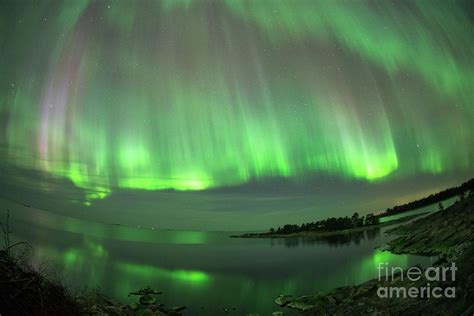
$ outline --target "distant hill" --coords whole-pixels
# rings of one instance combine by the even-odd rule
[[[302,236],[300,235],[310,232],[314,234],[325,234],[344,231],[352,231],[363,230],[369,228],[378,227],[382,225],[379,220],[380,218],[409,211],[443,201],[457,195],[464,199],[467,191],[474,192],[474,178],[456,187],[449,188],[421,199],[387,209],[386,211],[378,215],[368,214],[365,216],[361,216],[356,212],[350,217],[331,217],[326,219],[313,222],[304,223],[300,225],[294,224],[287,224],[275,229],[271,227],[269,231],[261,233],[248,233],[230,237],[255,238],[282,237]],[[394,221],[383,223],[386,225]]]
[[[474,177],[468,181],[463,183],[459,186],[446,189],[437,193],[428,196],[402,205],[395,206],[391,208],[387,208],[383,213],[377,215],[378,218],[383,217],[401,213],[413,210],[419,208],[437,203],[457,195],[464,195],[468,190],[474,191]]]

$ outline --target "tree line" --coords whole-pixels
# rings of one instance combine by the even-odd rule
[[[430,195],[424,198],[401,205],[395,206],[391,208],[387,208],[384,213],[377,216],[381,217],[388,216],[405,212],[437,203],[457,195],[464,197],[465,192],[474,190],[474,178],[470,180],[461,184],[460,186],[449,188],[434,194],[430,194]]]
[[[470,191],[472,195],[474,191],[474,178],[456,187],[449,188],[421,199],[401,205],[386,209],[384,213],[378,215],[370,214],[361,217],[356,211],[351,217],[332,217],[318,221],[305,223],[301,225],[293,224],[287,224],[282,227],[275,228],[270,228],[269,234],[289,234],[307,231],[324,232],[341,230],[375,225],[379,224],[379,219],[382,217],[402,213],[422,207],[434,204],[439,202],[439,206],[440,210],[445,209],[440,201],[459,195],[462,200],[464,197],[466,192]]]
[[[318,221],[305,223],[301,225],[293,224],[288,224],[281,227],[276,228],[278,229],[271,228],[269,232],[279,234],[288,234],[307,231],[321,232],[325,232],[341,230],[376,225],[379,223],[379,218],[373,214],[369,214],[365,216],[361,216],[356,212],[350,217],[347,216],[343,217],[331,217],[327,219]]]

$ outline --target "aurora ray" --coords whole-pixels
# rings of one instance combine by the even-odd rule
[[[75,185],[87,191],[91,200],[105,197],[117,188],[199,190],[232,186],[279,177],[297,181],[321,174],[352,180],[381,181],[423,174],[465,173],[473,169],[473,128],[474,54],[472,18],[466,14],[467,2],[445,1],[354,1],[347,4],[340,1],[209,1],[50,1],[5,1],[1,2],[0,103],[2,126],[3,159],[14,166],[42,171],[71,180]]]

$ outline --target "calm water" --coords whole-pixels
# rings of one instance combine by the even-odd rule
[[[169,306],[184,305],[188,307],[186,315],[214,315],[225,314],[222,308],[237,309],[228,313],[237,315],[254,312],[266,315],[281,309],[273,303],[274,298],[280,294],[304,295],[329,290],[338,286],[356,284],[377,276],[376,268],[379,262],[388,262],[392,265],[406,267],[417,263],[428,265],[435,259],[416,256],[394,255],[376,250],[377,246],[383,245],[388,239],[382,229],[345,238],[334,238],[323,241],[315,241],[275,239],[236,239],[227,237],[233,232],[212,232],[168,231],[94,223],[57,215],[3,200],[2,209],[11,208],[11,228],[16,239],[29,241],[34,247],[33,262],[39,266],[45,262],[56,267],[66,284],[76,289],[87,287],[99,287],[105,292],[122,301],[132,300],[127,294],[142,287],[149,285],[164,292],[158,300]]]

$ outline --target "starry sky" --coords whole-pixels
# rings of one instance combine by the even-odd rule
[[[150,216],[161,216],[167,227],[182,226],[177,214],[194,219],[183,228],[232,228],[245,226],[249,215],[257,220],[246,227],[259,228],[271,217],[275,223],[309,219],[319,214],[351,212],[361,205],[368,212],[470,178],[474,169],[474,106],[474,9],[471,1],[341,1],[233,0],[53,1],[0,1],[0,160],[3,172],[4,195],[50,210],[69,209],[69,215],[123,214],[124,218],[146,209]],[[52,203],[61,197],[70,204]],[[147,205],[133,207],[138,199]],[[352,206],[336,206],[349,200]],[[214,224],[204,224],[217,217]]]

